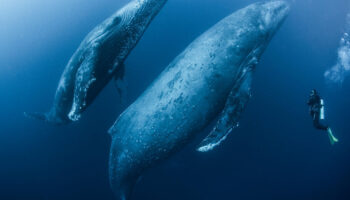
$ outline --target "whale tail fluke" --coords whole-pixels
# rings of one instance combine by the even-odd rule
[[[121,188],[115,189],[117,188],[113,188],[114,195],[116,200],[129,200],[131,199],[132,189],[133,187],[130,185],[126,185],[128,186],[125,186]]]
[[[139,179],[140,173],[135,171],[142,170],[137,168],[132,161],[129,150],[125,150],[122,146],[121,148],[120,140],[113,137],[111,146],[109,162],[109,178],[110,186],[115,196],[116,200],[131,200],[132,193],[134,186]]]
[[[31,112],[24,112],[24,116],[30,119],[32,119],[39,120],[47,122],[51,124],[58,125],[66,124],[69,122],[67,121],[57,117],[52,117],[50,111],[49,113]]]
[[[110,172],[110,184],[114,194],[116,200],[129,200],[131,199],[131,195],[135,184],[137,182],[138,178],[134,178],[134,176],[127,177],[123,177],[123,175],[119,176],[117,171],[113,170],[113,167]],[[120,171],[118,171],[122,173],[124,172]]]
[[[33,119],[45,121],[48,121],[47,116],[47,114],[46,113],[32,112],[24,112],[24,116],[28,118]]]

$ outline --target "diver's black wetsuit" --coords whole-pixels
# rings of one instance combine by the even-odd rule
[[[321,124],[320,123],[320,112],[322,107],[321,103],[321,99],[319,95],[315,92],[312,94],[311,94],[307,103],[310,107],[310,108],[309,112],[313,119],[313,124],[316,129],[325,130],[329,129],[327,128],[329,127]]]

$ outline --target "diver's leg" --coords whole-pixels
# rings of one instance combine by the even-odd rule
[[[315,112],[314,115],[313,120],[313,124],[316,129],[323,130],[327,131],[328,127],[329,126],[327,126],[320,124],[319,118],[320,116],[319,117],[320,113],[319,112]]]
[[[331,145],[334,145],[337,141],[338,143],[338,139],[334,136],[330,127],[329,126],[325,126],[321,124],[320,125],[319,119],[319,115],[320,113],[315,112],[313,115],[313,123],[315,128],[318,129],[327,131],[328,135],[328,136],[330,140]]]

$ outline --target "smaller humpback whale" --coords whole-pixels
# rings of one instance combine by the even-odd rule
[[[168,0],[133,0],[91,31],[82,42],[69,61],[61,77],[55,96],[52,108],[48,113],[25,113],[26,116],[43,120],[55,124],[65,124],[70,122],[79,120],[81,114],[92,102],[99,93],[112,78],[122,78],[124,71],[124,61],[132,50],[136,45],[153,19]]]
[[[167,158],[188,143],[213,120],[219,116],[219,121],[208,137],[203,140],[198,150],[203,151],[208,151],[223,140],[226,136],[237,124],[238,117],[245,107],[250,96],[252,73],[267,45],[286,17],[289,11],[289,5],[283,1],[274,1],[270,2],[253,4],[236,12],[222,20],[190,44],[159,76],[133,104],[128,107],[119,117],[109,131],[112,137],[109,166],[110,182],[113,190],[119,200],[129,200],[134,185],[143,171],[162,160]]]

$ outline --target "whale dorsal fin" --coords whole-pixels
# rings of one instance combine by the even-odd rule
[[[196,151],[205,152],[209,151],[217,146],[226,139],[227,135],[236,127],[238,127],[238,121],[240,116],[242,112],[245,108],[251,96],[251,92],[250,88],[251,88],[252,71],[249,71],[243,75],[238,81],[235,85],[236,85],[231,91],[226,101],[226,103],[217,123],[208,136],[202,141]]]

